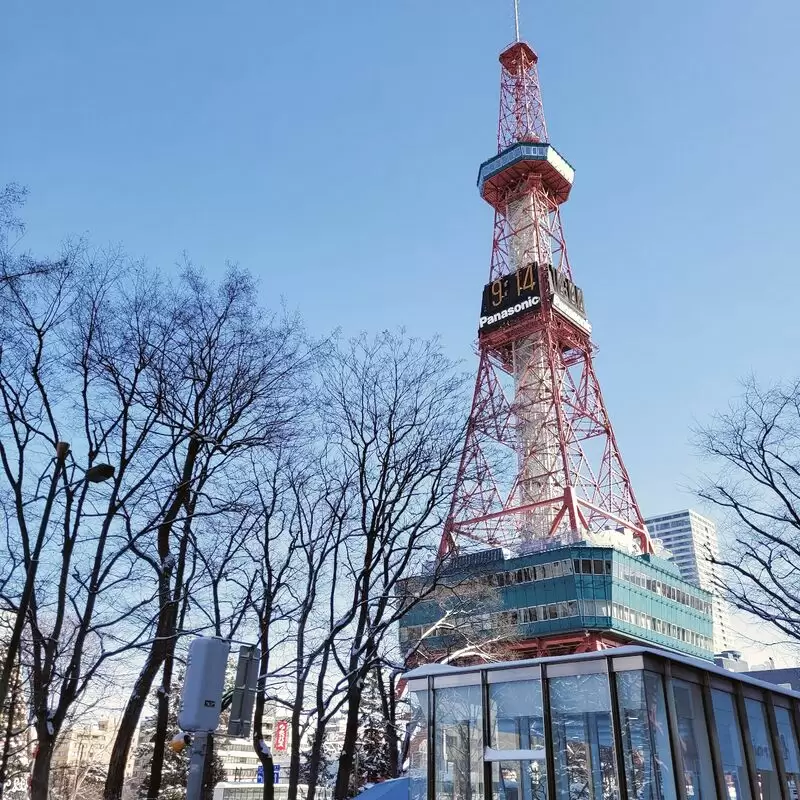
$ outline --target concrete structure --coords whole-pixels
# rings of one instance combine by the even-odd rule
[[[410,800],[726,800],[795,800],[800,792],[800,693],[716,668],[708,663],[650,648],[624,647],[604,652],[459,668],[434,664],[413,670],[405,674],[413,709],[409,756]]]
[[[451,558],[448,571],[440,579],[441,586],[430,599],[419,603],[400,621],[400,642],[407,653],[432,625],[449,610],[450,627],[424,640],[429,652],[452,654],[462,646],[461,627],[468,627],[475,641],[485,641],[501,634],[516,655],[539,656],[602,649],[632,642],[652,644],[708,659],[712,658],[711,594],[681,579],[675,565],[651,555],[638,555],[613,548],[572,545],[514,557],[502,548]],[[420,592],[424,577],[406,580],[403,592]],[[472,599],[464,606],[464,597]]]
[[[728,671],[741,672],[748,672],[750,669],[749,663],[743,659],[741,651],[733,650],[726,650],[715,654],[714,661],[715,665]]]
[[[215,750],[222,762],[227,782],[251,782],[256,780],[260,761],[253,748],[252,740],[248,738],[240,738],[228,737],[225,733],[223,724],[215,738]],[[264,741],[272,749],[274,763],[280,766],[282,776],[288,771],[290,730],[286,719],[277,719],[275,705],[267,704],[264,713]],[[280,734],[281,740],[276,748],[276,732],[280,722]]]
[[[673,562],[678,566],[683,579],[713,593],[714,650],[719,653],[732,649],[728,608],[718,592],[723,579],[720,567],[711,563],[710,557],[718,555],[719,545],[716,527],[713,521],[690,509],[650,517],[645,520],[651,538],[660,539],[665,549],[671,553]]]
[[[75,794],[88,783],[94,783],[101,787],[120,722],[120,716],[107,716],[83,724],[72,726],[59,736],[53,755],[51,772],[53,788],[63,795]],[[138,729],[126,764],[125,775],[126,780],[134,775],[134,758],[138,742]]]
[[[766,682],[786,687],[789,686],[794,690],[800,692],[800,667],[790,667],[788,668],[754,669],[744,671],[744,674],[756,679]]]
[[[247,781],[255,781],[260,762],[254,750],[250,739],[228,737],[221,734],[215,736],[214,743],[215,750],[221,761],[225,772],[226,780],[230,782]],[[267,737],[271,740],[271,734]]]

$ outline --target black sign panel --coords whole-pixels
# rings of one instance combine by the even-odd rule
[[[538,266],[535,262],[531,263],[506,276],[499,278],[484,286],[479,327],[479,333],[485,332],[532,312],[538,311],[541,306],[541,295],[539,283]]]
[[[582,316],[586,317],[583,291],[578,287],[564,274],[560,272],[553,266],[548,266],[548,272],[551,291],[565,301]]]

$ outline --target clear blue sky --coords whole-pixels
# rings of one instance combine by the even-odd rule
[[[46,253],[68,234],[85,233],[97,244],[122,243],[129,253],[170,271],[183,250],[213,272],[229,258],[259,274],[266,303],[277,304],[282,295],[318,334],[340,325],[346,333],[402,325],[417,335],[441,334],[449,352],[472,365],[479,296],[488,274],[492,216],[475,191],[476,167],[493,152],[498,98],[498,53],[513,35],[511,0],[356,0],[221,3],[198,0],[63,3],[5,0],[0,25],[0,184],[11,179],[29,186],[27,247]],[[688,430],[737,392],[737,379],[753,370],[765,380],[798,373],[798,216],[800,100],[800,4],[795,0],[674,0],[667,2],[632,0],[521,0],[522,32],[539,53],[545,107],[552,141],[577,169],[575,189],[563,213],[576,281],[583,287],[599,350],[597,368],[624,455],[646,515],[692,502],[680,489],[697,470]]]

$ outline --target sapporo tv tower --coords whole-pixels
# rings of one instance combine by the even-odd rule
[[[458,480],[439,550],[439,559],[458,587],[471,586],[472,610],[443,609],[440,600],[423,601],[401,620],[400,640],[420,659],[458,651],[468,627],[471,639],[505,640],[522,655],[533,656],[587,650],[643,641],[703,657],[712,656],[711,597],[683,580],[656,540],[650,539],[620,454],[593,365],[593,346],[583,293],[573,277],[559,210],[570,194],[575,171],[549,142],[538,78],[536,53],[521,39],[515,1],[516,40],[500,54],[501,86],[497,154],[481,165],[477,182],[481,197],[495,209],[490,278],[483,291],[478,329],[479,367]],[[439,634],[435,621],[454,616],[462,620]],[[486,597],[476,607],[475,596]]]
[[[500,54],[501,88],[497,155],[481,164],[478,180],[480,194],[494,209],[494,231],[489,280],[483,291],[478,334],[480,361],[458,487],[439,553],[444,556],[468,540],[485,545],[512,545],[580,537],[583,533],[624,528],[632,533],[644,553],[652,548],[619,450],[593,366],[591,340],[583,293],[573,279],[559,208],[569,197],[575,171],[549,142],[537,71],[537,54],[520,38],[517,14],[517,40]]]

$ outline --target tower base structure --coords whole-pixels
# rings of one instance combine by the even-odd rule
[[[600,547],[577,543],[516,556],[501,548],[452,557],[446,572],[437,577],[438,585],[430,591],[423,578],[409,578],[402,591],[428,596],[400,620],[400,640],[409,664],[436,661],[469,663],[498,658],[537,658],[601,650],[627,644],[653,645],[708,660],[713,659],[712,594],[683,580],[674,564],[649,554],[628,553],[614,547]]]

